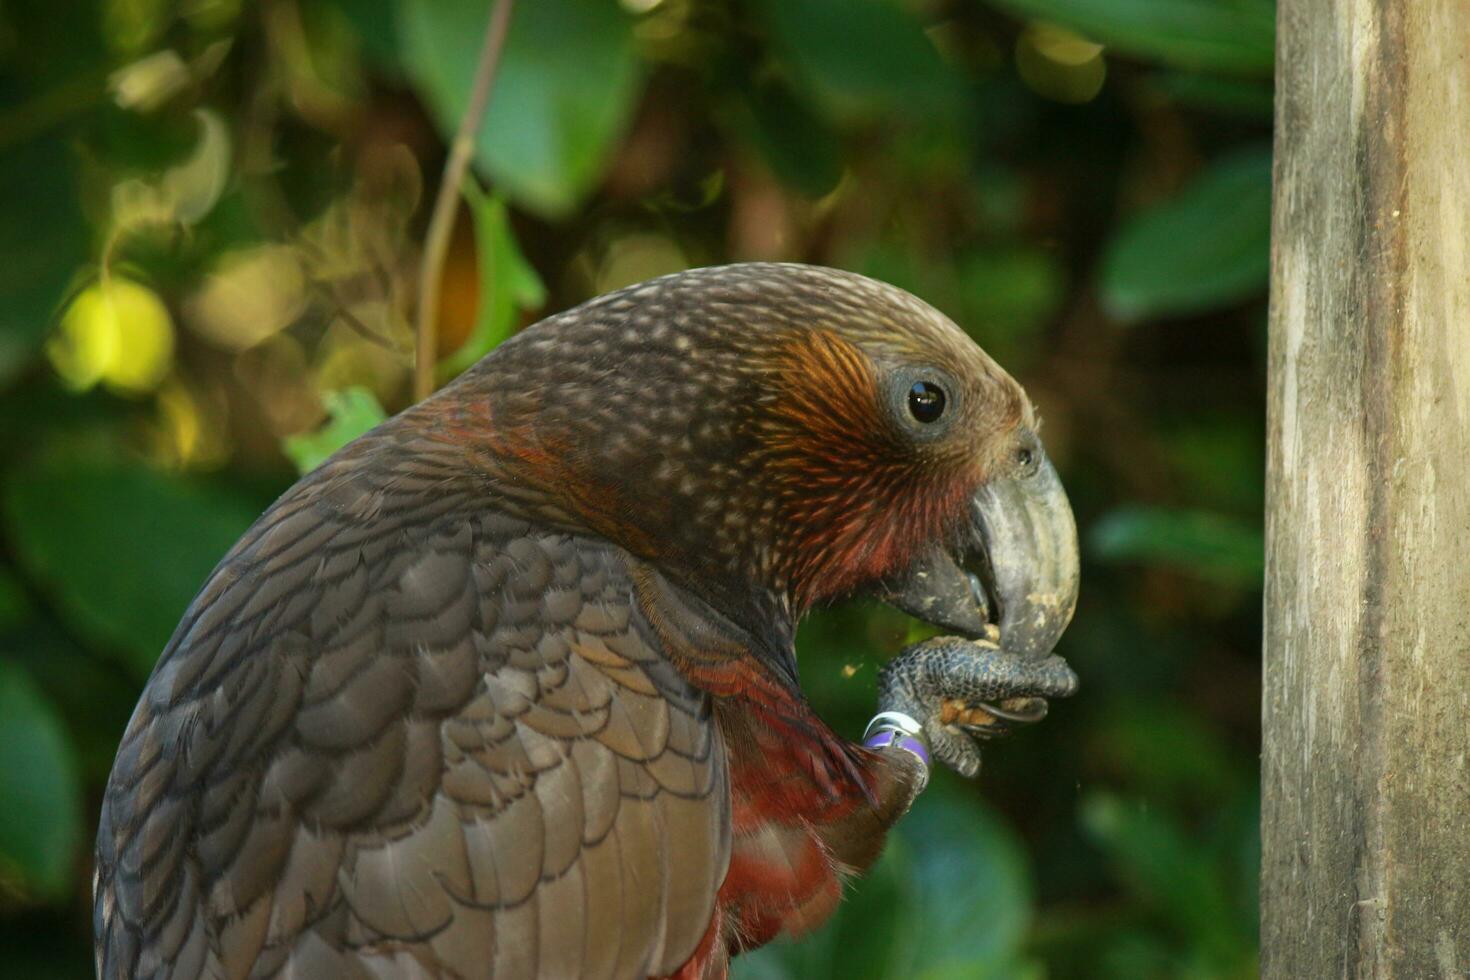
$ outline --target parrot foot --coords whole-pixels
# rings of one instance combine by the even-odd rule
[[[915,719],[934,757],[968,778],[978,774],[981,762],[980,741],[1003,735],[1015,727],[1044,719],[1050,698],[1071,696],[1078,688],[1078,678],[1062,658],[1053,654],[1042,658],[1017,656],[986,640],[970,640],[947,635],[907,647],[880,670],[879,679],[879,711],[900,713]]]

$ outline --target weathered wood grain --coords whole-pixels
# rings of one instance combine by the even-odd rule
[[[1266,978],[1470,978],[1470,0],[1280,0],[1276,157],[1270,369],[1263,775],[1262,973]]]

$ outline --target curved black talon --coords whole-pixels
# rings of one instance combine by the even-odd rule
[[[972,737],[988,741],[1010,734],[1016,726],[1025,726],[1037,723],[1045,718],[1048,713],[1049,707],[1047,700],[1038,697],[1025,699],[1028,705],[1024,711],[1005,708],[985,701],[973,706],[993,717],[992,721],[981,723],[970,722],[957,725]]]
[[[1028,709],[1007,709],[995,704],[984,702],[979,705],[983,710],[1000,719],[1019,724],[1033,724],[1044,719],[1048,713],[1049,705],[1045,698],[1033,697],[1028,699]]]

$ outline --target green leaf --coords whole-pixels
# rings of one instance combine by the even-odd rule
[[[39,349],[71,279],[88,257],[89,233],[78,204],[71,153],[61,139],[43,139],[0,153],[0,212],[10,217],[0,224],[0,322],[0,387],[8,386]]]
[[[1259,526],[1215,513],[1128,506],[1108,514],[1095,524],[1091,533],[1092,552],[1098,558],[1114,561],[1139,561],[1180,567],[1231,585],[1259,586],[1263,572],[1263,532]]]
[[[978,249],[961,257],[958,269],[960,297],[966,317],[965,325],[993,355],[1008,363],[1014,358],[1023,342],[1031,337],[1060,304],[1065,288],[1064,276],[1055,257],[1040,249],[1019,247]]]
[[[8,632],[24,624],[32,615],[31,604],[18,578],[9,567],[0,566],[0,632]]]
[[[439,365],[440,377],[452,379],[512,335],[519,312],[540,307],[546,303],[546,289],[538,274],[520,251],[510,224],[507,207],[501,197],[485,195],[471,180],[467,180],[463,190],[473,216],[478,267],[479,299],[475,324],[462,346]]]
[[[822,120],[783,83],[773,80],[762,83],[750,83],[743,87],[742,98],[737,101],[734,114],[735,122],[743,138],[757,148],[775,176],[789,187],[811,198],[818,198],[832,191],[842,176],[842,160],[837,140]]]
[[[1269,123],[1273,117],[1274,105],[1273,90],[1269,80],[1255,80],[1192,72],[1164,72],[1155,77],[1154,82],[1166,96],[1180,104],[1258,122]]]
[[[1012,829],[971,794],[945,793],[941,787],[929,791],[899,827],[903,839],[913,851],[913,870],[921,930],[911,971],[894,975],[936,980],[965,977],[1016,977],[1025,971],[1017,960],[1033,914],[1034,897],[1026,857]]]
[[[1247,768],[1238,766],[1220,733],[1201,718],[1176,703],[1153,698],[1138,698],[1111,705],[1088,737],[1087,753],[1139,794],[1157,802],[1191,801],[1220,805],[1247,783]]]
[[[1125,886],[1216,962],[1232,962],[1238,958],[1243,943],[1232,927],[1235,920],[1224,882],[1223,870],[1207,849],[1189,839],[1182,830],[1165,812],[1125,801],[1110,794],[1096,793],[1083,800],[1081,818],[1084,829],[1105,851]]]
[[[69,890],[82,831],[80,780],[70,744],[57,715],[21,668],[0,660],[0,891],[46,898],[61,898]]]
[[[1219,160],[1187,186],[1175,199],[1140,213],[1126,223],[1107,248],[1100,272],[1102,299],[1109,313],[1124,321],[1208,311],[1242,301],[1265,290],[1269,268],[1271,204],[1271,156],[1269,148],[1252,148]]]
[[[6,636],[10,663],[25,672],[55,711],[67,731],[74,759],[85,785],[100,785],[106,780],[115,759],[120,734],[125,730],[137,701],[140,678],[133,675],[120,662],[90,652],[53,620],[39,617]]]
[[[519,205],[548,217],[567,216],[599,183],[613,146],[627,127],[639,88],[640,68],[634,52],[631,18],[609,0],[538,0],[517,5],[511,22],[490,105],[476,144],[476,159],[498,188]],[[402,0],[400,26],[406,70],[448,137],[454,133],[467,106],[490,7],[484,0]]]
[[[1158,428],[1158,438],[1173,474],[1177,476],[1182,493],[1201,508],[1240,513],[1259,511],[1263,508],[1265,447],[1263,430],[1257,417],[1243,413],[1191,413],[1165,421]]]
[[[1182,68],[1267,76],[1273,71],[1275,5],[1269,0],[990,0],[997,6],[1023,18],[1044,20],[1062,25],[1119,51]]]
[[[338,392],[326,392],[322,397],[329,414],[329,421],[314,432],[292,435],[283,440],[283,449],[303,475],[313,470],[339,449],[385,420],[386,414],[371,391],[361,386],[353,386]]]
[[[1123,928],[1111,930],[1100,938],[1095,953],[1099,976],[1121,980],[1133,980],[1137,978],[1179,978],[1180,965],[1167,946],[1157,934]]]
[[[332,4],[343,14],[353,30],[364,53],[377,69],[395,77],[401,73],[399,59],[401,44],[395,10],[396,0],[332,0]]]
[[[198,486],[137,464],[59,463],[36,465],[15,472],[4,486],[4,511],[8,536],[23,567],[48,592],[75,629],[100,645],[121,650],[140,675],[146,675],[167,642],[187,606],[213,567],[251,523],[257,512],[252,504],[213,488]]]
[[[957,74],[943,61],[918,20],[892,0],[761,0],[758,7],[778,46],[797,73],[831,111],[839,117],[863,119],[882,114],[900,115],[907,119],[950,120],[962,104],[962,89]]]

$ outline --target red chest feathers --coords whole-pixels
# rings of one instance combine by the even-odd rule
[[[755,717],[746,721],[742,733],[727,732],[731,766],[732,848],[729,869],[717,899],[726,945],[732,951],[761,946],[782,934],[797,936],[821,925],[832,913],[841,897],[843,868],[824,845],[818,829],[869,803],[869,777],[847,746],[802,705],[794,718]]]

